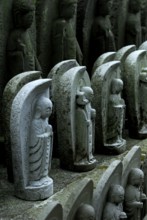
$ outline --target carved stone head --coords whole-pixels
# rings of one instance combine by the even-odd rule
[[[71,19],[74,15],[76,10],[77,4],[77,0],[60,0],[59,5],[59,11],[60,17],[67,19]]]
[[[123,87],[123,81],[121,79],[115,78],[113,80],[112,78],[111,85],[111,94],[118,94],[122,91]]]
[[[95,217],[95,211],[93,207],[91,205],[87,204],[81,204],[78,209],[75,215],[74,220],[93,220],[97,219]]]
[[[51,100],[45,97],[41,97],[36,103],[36,109],[35,118],[40,118],[44,119],[49,117],[51,115],[52,111],[52,102],[50,101]]]
[[[97,9],[96,13],[99,17],[99,15],[104,16],[109,15],[111,11],[113,2],[113,0],[99,0],[97,3]]]
[[[144,174],[142,170],[138,168],[135,168],[131,169],[131,170],[128,177],[128,184],[136,186],[139,186],[143,183],[144,179]]]
[[[90,103],[93,97],[93,93],[94,95],[92,88],[87,86],[83,86],[85,87],[82,87],[81,91],[83,92],[86,99],[87,99]]]
[[[124,190],[122,186],[120,185],[114,184],[116,185],[111,185],[108,193],[108,201],[112,203],[115,203],[116,205],[122,203],[124,199]]]
[[[14,23],[16,27],[20,27],[26,29],[30,28],[30,27],[32,24],[34,17],[34,12],[35,8],[31,1],[20,0],[16,0],[15,2],[14,0],[13,7],[13,11]]]
[[[129,0],[129,11],[133,13],[136,13],[140,11],[142,3],[141,0]]]
[[[141,72],[139,77],[140,79],[140,81],[145,82],[147,82],[147,68],[143,68]]]

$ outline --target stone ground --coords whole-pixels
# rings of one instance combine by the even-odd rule
[[[97,166],[93,171],[78,173],[80,172],[72,172],[64,170],[59,168],[59,160],[54,158],[52,162],[52,169],[50,175],[54,182],[54,192],[53,201],[55,197],[55,200],[59,198],[59,202],[61,202],[62,201],[63,189],[66,189],[66,187],[75,181],[79,180],[84,177],[88,177],[94,179],[96,175],[97,177],[99,174],[99,179],[103,173],[109,165],[110,163],[116,159],[118,159],[122,160],[124,156],[132,146],[137,145],[141,146],[142,152],[146,151],[147,140],[142,141],[129,138],[127,133],[125,133],[125,137],[127,141],[127,150],[124,154],[114,156],[110,155],[95,155],[96,158],[98,162],[97,161]],[[14,220],[12,219],[19,220],[36,220],[39,218],[33,218],[33,215],[27,213],[33,213],[35,212],[30,210],[37,210],[38,207],[43,207],[44,205],[42,204],[47,204],[48,201],[50,201],[50,198],[44,201],[30,202],[32,201],[24,201],[19,199],[14,196],[14,191],[13,184],[9,183],[7,179],[6,167],[5,167],[1,165],[0,168],[0,220]],[[60,193],[60,197],[56,196],[56,194],[59,195]]]

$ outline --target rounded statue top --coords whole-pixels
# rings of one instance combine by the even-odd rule
[[[142,170],[138,168],[132,168],[129,174],[128,179],[128,184],[136,186],[138,186],[142,184],[144,180],[144,174]]]
[[[34,11],[35,9],[35,7],[33,3],[31,2],[33,1],[27,0],[29,1],[21,0],[15,0],[13,4],[13,9],[14,13],[21,13],[19,12],[24,13],[22,12],[26,13],[24,12]]]

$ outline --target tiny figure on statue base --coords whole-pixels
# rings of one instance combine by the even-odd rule
[[[143,207],[143,200],[144,202],[147,198],[145,194],[143,193],[142,188],[144,180],[144,174],[142,170],[138,168],[133,168],[130,172],[128,177],[128,181],[127,186],[125,192],[125,197],[124,208],[127,214],[128,220],[141,220],[141,210]]]
[[[76,157],[74,165],[79,167],[80,166],[87,166],[85,165],[94,167],[96,163],[96,160],[93,155],[94,147],[94,137],[95,121],[96,111],[91,106],[91,102],[93,95],[93,91],[90,87],[86,86],[85,86],[81,88],[81,90],[77,93],[76,102],[77,106],[76,107]]]
[[[124,190],[122,186],[117,184],[115,185],[111,185],[109,190],[108,193],[108,200],[104,209],[103,214],[103,220],[118,220],[127,219],[127,215],[126,214],[123,210],[123,208],[122,204],[124,200]]]
[[[123,88],[123,82],[121,79],[115,78],[111,80],[110,93],[108,104],[108,108],[107,127],[107,131],[105,147],[109,149],[116,153],[120,153],[124,152],[126,146],[126,142],[122,137],[122,132],[124,123],[125,105],[124,101],[121,97],[121,93]]]
[[[52,103],[49,99],[45,97],[41,97],[36,103],[35,108],[35,114],[32,122],[31,129],[30,143],[29,152],[29,184],[33,187],[38,187],[39,185],[46,184],[46,182],[52,181],[48,176],[48,170],[50,169],[52,150],[52,142],[53,137],[52,126],[48,124],[48,119],[51,114],[52,110]]]

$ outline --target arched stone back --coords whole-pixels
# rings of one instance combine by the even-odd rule
[[[60,154],[60,165],[66,169],[75,170],[83,170],[85,171],[91,169],[95,167],[95,162],[97,161],[89,162],[83,162],[83,165],[78,164],[80,165],[75,164],[76,160],[77,152],[77,147],[79,147],[79,151],[81,146],[77,146],[77,136],[80,135],[77,131],[78,126],[76,125],[82,126],[80,124],[82,119],[82,117],[78,123],[76,114],[80,115],[76,112],[77,107],[76,104],[77,100],[76,102],[77,97],[82,90],[83,87],[88,87],[91,91],[90,84],[90,80],[87,72],[85,67],[81,66],[78,67],[74,67],[70,69],[61,76],[57,86],[60,93],[57,93],[56,101],[57,125],[58,135],[58,139]],[[83,160],[85,161],[89,154],[87,151],[89,150],[89,147],[87,146],[89,138],[90,133],[88,132],[88,128],[86,124],[86,119],[83,125],[82,123],[83,128],[81,129],[81,133],[85,128],[86,130],[86,134],[82,136],[82,140],[87,143],[86,144],[85,149],[88,149],[86,150],[86,154],[85,156],[85,151],[82,153],[82,145],[81,147],[81,151],[82,155],[84,152]],[[83,94],[82,92],[83,96],[84,98],[84,92]],[[89,114],[91,114],[90,111]]]
[[[95,108],[97,113],[96,116],[96,126],[95,133],[96,131],[95,140],[95,146],[96,146],[95,150],[96,152],[100,152],[102,151],[106,153],[107,150],[114,153],[122,153],[125,149],[126,141],[121,137],[122,127],[123,126],[124,102],[118,94],[115,97],[113,89],[115,86],[115,82],[113,81],[119,81],[118,84],[123,84],[123,83],[120,79],[120,62],[118,61],[112,61],[105,64],[104,64],[97,68],[93,76],[91,81],[93,90],[95,95],[95,98],[92,103],[94,108]],[[115,142],[109,143],[109,138],[111,135],[110,133],[117,130],[118,132],[117,125],[119,127],[120,141],[118,145],[117,141]],[[116,99],[118,103],[112,104]],[[116,111],[115,108],[117,105],[118,105],[118,107]],[[115,119],[114,119],[115,123],[111,121],[113,121],[113,116]],[[115,118],[120,119],[120,121]],[[112,113],[111,117],[109,114],[111,114]],[[114,106],[114,110],[113,108],[112,106]],[[109,134],[109,130],[111,130],[110,132]]]
[[[21,88],[26,84],[31,81],[39,79],[41,75],[41,72],[37,71],[30,71],[22,73],[21,73],[13,77],[7,84],[4,90],[3,95],[3,121],[4,127],[3,125],[5,142],[6,158],[6,162],[8,174],[8,177],[9,181],[13,181],[12,161],[12,155],[10,137],[10,119],[12,103],[15,97]]]
[[[122,181],[121,183],[123,187],[126,187],[128,175],[131,169],[134,168],[140,168],[141,164],[141,150],[139,146],[133,146],[132,148],[123,159],[122,163],[123,165],[122,177]]]
[[[147,41],[145,41],[139,46],[138,50],[146,50],[147,52]]]
[[[132,52],[136,50],[136,46],[134,45],[128,45],[130,46],[125,46],[120,49],[116,52],[114,60],[117,60],[121,62],[121,78],[124,79],[124,76],[125,72],[124,67],[125,61],[128,55]]]
[[[44,122],[39,121],[40,117],[47,117],[42,115],[42,110],[38,109],[40,108],[39,104],[35,104],[41,99],[45,100],[49,100],[49,86],[51,80],[47,79],[40,79],[35,81],[34,81],[27,84],[20,90],[16,96],[13,101],[11,112],[10,127],[12,147],[13,168],[14,176],[14,181],[15,195],[20,198],[28,200],[41,200],[47,198],[53,194],[53,183],[52,179],[47,176],[48,168],[51,161],[52,140],[50,138],[48,143],[48,130],[51,128],[46,121],[44,126]],[[46,133],[41,133],[39,132],[37,136],[34,136],[34,138],[38,138],[38,141],[36,145],[32,145],[32,135],[35,134],[33,129],[32,131],[33,119],[35,123],[34,125],[38,126],[37,129],[40,129],[40,125],[38,123],[41,123],[42,127]],[[40,173],[35,180],[36,171],[34,171],[35,167]],[[39,122],[35,122],[34,115],[39,114],[35,120]],[[42,104],[41,109],[45,106]],[[36,157],[36,163],[34,161]],[[41,153],[41,157],[39,156]],[[39,170],[43,170],[40,172]]]
[[[128,120],[129,132],[131,136],[131,137],[138,138],[143,138],[147,137],[146,122],[146,101],[145,103],[146,95],[146,86],[145,77],[144,79],[146,72],[146,65],[147,59],[145,50],[139,50],[132,52],[127,58],[125,62],[125,64],[124,87],[126,96],[126,103],[128,115]]]
[[[92,75],[93,75],[96,69],[101,65],[110,61],[113,61],[115,57],[116,52],[108,52],[104,53],[98,57],[96,61],[94,63],[92,71]]]
[[[76,220],[75,217],[76,212],[81,204],[87,204],[92,205],[93,187],[93,181],[88,178],[84,178],[83,180],[77,182],[75,186],[72,188],[72,192],[71,192],[70,196],[66,202],[66,204],[64,206],[64,219],[69,220]]]
[[[99,181],[96,186],[95,191],[94,189],[93,201],[92,203],[95,209],[96,213],[96,220],[102,219],[102,216],[103,210],[105,206],[107,199],[107,194],[111,185],[114,184],[121,184],[122,166],[122,165],[121,161],[117,160],[113,161],[104,173]]]
[[[50,97],[53,103],[53,114],[52,112],[51,120],[54,132],[54,141],[53,154],[56,154],[54,155],[59,156],[59,151],[57,129],[57,111],[58,113],[57,105],[58,97],[59,97],[61,93],[60,92],[60,88],[59,83],[60,85],[60,79],[65,72],[74,67],[79,66],[79,65],[76,60],[72,59],[74,60],[67,60],[60,62],[54,66],[51,70],[48,75],[49,76],[47,77],[52,79],[51,90],[51,97]]]

